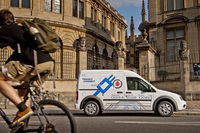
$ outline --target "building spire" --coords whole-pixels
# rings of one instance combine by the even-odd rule
[[[142,2],[142,13],[141,11],[142,19],[142,23],[146,21],[146,17],[145,4],[144,0]]]
[[[130,34],[131,38],[131,42],[134,42],[135,40],[134,35],[135,37],[134,31],[135,29],[133,20],[133,16],[131,16],[131,20],[130,29],[131,36]]]
[[[131,26],[130,24],[131,29],[135,29],[133,20],[133,16],[131,16]]]
[[[125,37],[127,40],[128,36],[127,30],[126,28]]]

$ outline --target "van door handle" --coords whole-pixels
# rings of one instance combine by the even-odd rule
[[[124,92],[117,92],[117,94],[122,94]]]
[[[126,92],[126,94],[131,94],[131,92]]]

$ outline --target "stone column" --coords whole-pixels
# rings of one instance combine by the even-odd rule
[[[86,42],[86,38],[85,37],[81,37],[80,39],[79,48],[79,72],[82,70],[87,70],[87,57]]]
[[[139,69],[140,73],[139,74],[144,78],[149,81],[154,81],[155,79],[155,68],[150,68],[154,66],[155,60],[155,51],[148,42],[145,41],[145,42],[139,44],[137,48],[139,51]]]
[[[118,58],[118,69],[120,70],[124,70],[124,58]]]
[[[192,100],[192,93],[190,87],[190,73],[189,58],[189,51],[187,47],[187,42],[184,40],[183,40],[180,45],[181,45],[181,50],[179,51],[180,59],[180,66],[181,82],[181,94],[185,100]]]

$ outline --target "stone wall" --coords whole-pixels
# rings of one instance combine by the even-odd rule
[[[162,90],[171,91],[169,92],[179,93],[180,94],[181,93],[180,88],[181,88],[181,84],[180,81],[168,81],[162,82],[164,81],[156,81],[158,82],[154,81],[156,82],[151,82],[152,84],[153,85],[157,88]]]
[[[53,81],[46,81],[43,86],[44,90],[40,90],[43,91],[47,90],[50,92],[48,93],[52,93],[56,94],[56,95],[55,99],[60,101],[71,108],[73,108],[73,107],[76,102],[76,90],[77,80],[72,80],[70,81],[55,81],[56,87],[56,89],[53,88]],[[10,101],[0,94],[0,107],[5,108],[10,108],[15,107]]]
[[[183,88],[181,88],[181,82],[179,81],[154,81],[156,82],[151,82],[153,86],[154,84],[154,86],[159,89],[168,91],[180,94],[181,95],[184,97],[185,94],[184,93]],[[200,90],[199,85],[200,87],[200,82],[198,81],[190,81],[189,86],[190,90],[191,91],[186,93],[187,99],[188,100],[200,100]]]

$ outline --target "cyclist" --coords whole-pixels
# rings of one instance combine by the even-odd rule
[[[25,30],[22,26],[18,26],[15,22],[15,19],[13,13],[6,9],[4,9],[0,11],[0,47],[10,46],[14,51],[13,53],[6,62],[6,64],[1,67],[0,76],[0,92],[12,102],[13,102],[19,110],[16,115],[11,125],[10,124],[11,127],[22,121],[28,117],[33,114],[32,108],[28,107],[28,104],[23,102],[23,98],[21,98],[25,95],[26,91],[25,89],[18,89],[18,95],[17,93],[14,89],[7,81],[11,81],[15,82],[20,85],[23,84],[31,78],[37,74],[34,68],[34,56],[33,51],[34,41],[32,37]],[[49,54],[39,51],[37,51],[37,58],[38,62],[37,69],[40,73],[45,72],[45,75],[41,76],[41,80],[38,79],[34,81],[34,85],[40,86],[51,73],[53,71],[53,67],[54,65],[53,60]]]

